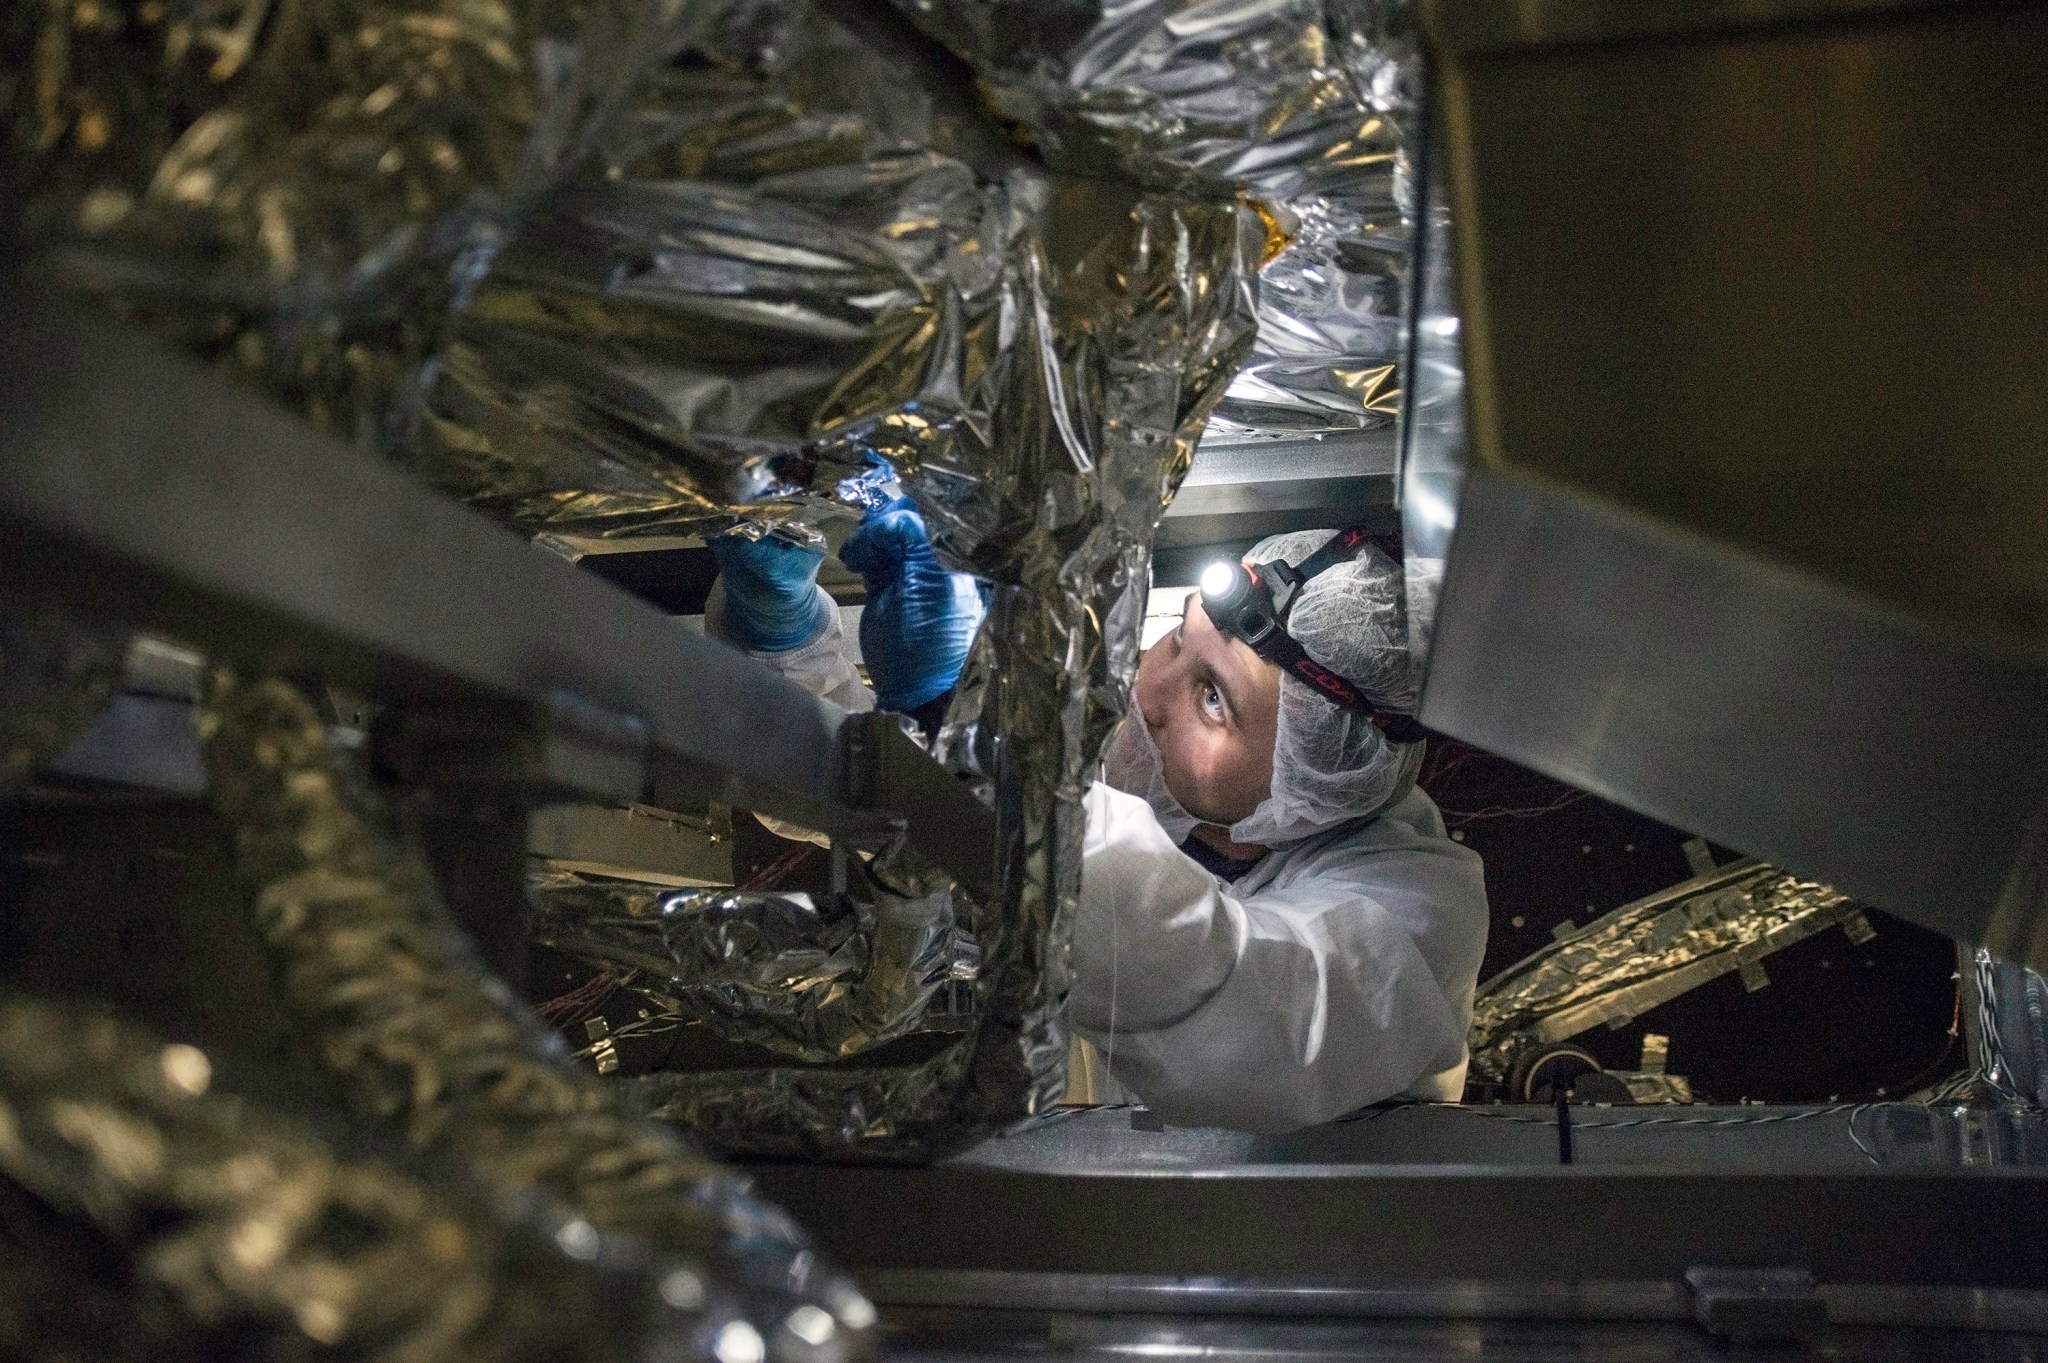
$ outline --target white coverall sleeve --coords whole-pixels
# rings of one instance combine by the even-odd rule
[[[837,606],[821,588],[816,589],[828,602],[824,627],[813,639],[795,648],[777,651],[741,650],[820,698],[856,713],[875,709],[875,694],[863,684],[844,644],[844,632]],[[739,648],[724,629],[724,585],[722,577],[715,581],[706,602],[705,634]],[[759,813],[754,816],[770,831],[785,839],[830,847],[828,835]]]
[[[1371,896],[1335,877],[1312,878],[1238,901],[1173,844],[1144,801],[1097,783],[1085,797],[1088,827],[1072,949],[1071,1020],[1110,1060],[1111,1071],[1169,1123],[1281,1132],[1320,1122],[1394,1095],[1464,1058],[1462,1021],[1408,929]]]

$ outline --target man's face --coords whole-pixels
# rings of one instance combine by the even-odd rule
[[[1180,625],[1143,655],[1135,684],[1137,700],[1161,756],[1166,787],[1190,815],[1225,828],[1251,814],[1270,791],[1281,675],[1278,667],[1258,656],[1249,646],[1216,630],[1194,593],[1189,594]]]

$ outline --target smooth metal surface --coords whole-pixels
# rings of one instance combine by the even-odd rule
[[[1831,885],[1859,900],[2018,960],[2048,961],[2048,671],[1966,652],[1944,636],[1783,569],[1527,480],[1476,468],[1466,484],[1421,710],[1423,723],[1614,801]]]
[[[1580,1321],[1681,1321],[1697,1318],[1698,1287],[1683,1280],[1530,1280],[1287,1281],[1039,1272],[1000,1273],[938,1270],[880,1270],[863,1275],[862,1288],[884,1308],[978,1308],[991,1310],[1191,1317]],[[2048,1292],[1854,1283],[1812,1284],[1805,1286],[1826,1322],[1837,1326],[1904,1327],[2048,1333]]]
[[[1354,1281],[1554,1280],[1562,1264],[1579,1280],[1676,1281],[1698,1264],[1758,1264],[1804,1268],[1818,1281],[2048,1291],[2048,1257],[2039,1254],[2039,1228],[2048,1212],[2048,1180],[2035,1171],[1895,1169],[1826,1174],[1634,1169],[1248,1165],[1202,1172],[1071,1166],[1067,1172],[1023,1172],[955,1164],[927,1169],[761,1166],[754,1173],[766,1196],[803,1209],[827,1252],[857,1273],[906,1270],[1100,1274],[1328,1281],[1336,1264]]]
[[[198,656],[142,634],[131,639],[124,664],[124,689],[71,743],[45,765],[61,775],[182,795],[204,794],[208,784],[197,729],[197,706],[202,686],[203,662]]]
[[[116,696],[102,713],[62,752],[45,765],[58,774],[188,795],[204,794],[208,786],[196,723],[196,707],[189,702],[151,695],[127,694]]]
[[[1400,507],[1410,656],[1417,673],[1426,672],[1448,556],[1457,522],[1457,509],[1464,472],[1470,461],[1465,405],[1465,375],[1455,288],[1453,250],[1442,155],[1443,133],[1432,102],[1415,164],[1415,193],[1421,208],[1413,238],[1404,375],[1405,397],[1400,415],[1399,444]]]
[[[1811,21],[1850,21],[1875,17],[1952,15],[1961,7],[1956,0],[1513,0],[1438,0],[1433,7],[1434,31],[1441,38],[1465,52],[1526,50],[1533,47],[1650,38],[1764,28]]]
[[[1837,1325],[1814,1351],[1795,1345],[1747,1346],[1736,1352],[1690,1323],[1517,1320],[1282,1320],[900,1308],[884,1310],[885,1355],[888,1359],[956,1363],[1015,1358],[1191,1358],[1247,1361],[1374,1360],[1380,1363],[1439,1363],[1446,1359],[1488,1360],[1492,1363],[1640,1363],[1644,1360],[1671,1360],[1675,1363],[1725,1363],[1731,1356],[1746,1359],[1854,1358],[1864,1363],[2029,1363],[2043,1356],[2039,1341],[2008,1336]]]
[[[933,825],[947,832],[926,853],[970,885],[992,878],[993,816],[928,758],[887,751],[891,772],[859,784],[878,800],[913,790],[939,807],[914,811],[864,804],[851,795],[840,711],[732,650],[679,627],[655,609],[422,488],[122,325],[9,284],[0,291],[0,408],[8,413],[0,464],[0,589],[13,602],[56,604],[159,633],[240,663],[318,674],[370,694],[501,700],[591,720],[583,728],[643,734],[648,802],[670,807],[713,802],[765,812],[826,831],[872,837],[906,821],[915,840]],[[600,796],[619,799],[608,763]]]
[[[1817,1107],[1713,1104],[1569,1107],[1576,1166],[1741,1173],[1858,1174],[1877,1167],[1925,1169],[1999,1167],[2048,1170],[2048,1113],[2023,1107],[1875,1102]],[[1088,1168],[1217,1176],[1248,1166],[1277,1167],[1439,1166],[1548,1168],[1558,1162],[1555,1109],[1545,1104],[1390,1104],[1300,1132],[1270,1136],[1205,1129],[1161,1128],[1146,1112],[1111,1108],[1069,1113],[980,1144],[949,1161],[956,1166],[1052,1174]]]
[[[1679,5],[1443,0],[1423,8],[1438,60],[1475,460],[1640,512],[1917,616],[1945,642],[1971,640],[2048,663],[2048,462],[2037,455],[2048,425],[2048,273],[2041,256],[2048,220],[2048,7],[2010,3],[1713,5],[1661,35]],[[1501,48],[1467,46],[1467,18],[1487,14],[1521,41]]]
[[[962,885],[985,899],[992,897],[997,852],[995,822],[991,812],[970,795],[955,776],[930,758],[906,728],[906,718],[883,710],[847,715],[839,733],[845,767],[839,788],[857,809],[891,812],[891,818],[905,830],[913,846],[952,872]]]
[[[1469,1280],[1361,1282],[1297,1280],[1293,1281],[1040,1272],[881,1270],[862,1275],[862,1288],[881,1305],[1198,1316],[1333,1317],[1356,1318],[1682,1320],[1691,1318],[1691,1305],[1683,1283],[1658,1281]]]
[[[1802,1268],[1767,1268],[1697,1265],[1687,1270],[1684,1280],[1691,1293],[1696,1321],[1710,1334],[1737,1344],[1816,1340],[1827,1325],[1826,1305],[1816,1292],[1812,1275]]]
[[[1579,1163],[1560,1169],[1547,1108],[1397,1107],[1286,1136],[1149,1128],[1128,1110],[1091,1110],[990,1140],[933,1170],[761,1167],[756,1176],[777,1198],[809,1208],[830,1249],[894,1315],[932,1311],[1070,1314],[1156,1323],[1182,1345],[1213,1319],[1222,1345],[1234,1320],[1693,1322],[1701,1308],[1694,1270],[1772,1266],[1815,1286],[1792,1315],[1808,1327],[1821,1309],[1833,1327],[1917,1325],[1976,1330],[2048,1330],[2048,1261],[2035,1252],[2048,1183],[2042,1171],[1965,1171],[1951,1113],[1899,1104],[1848,1110],[1728,1107],[1572,1109]],[[1784,1320],[1772,1301],[1750,1311],[1742,1282],[1713,1276],[1715,1325],[1758,1330]],[[1947,1172],[1901,1167],[1914,1160],[1949,1161]],[[2035,1157],[2048,1160],[2047,1129],[2034,1131]]]
[[[2017,961],[2048,965],[2048,469],[2035,450],[2048,421],[2048,276],[2039,247],[2048,234],[2048,9],[2033,4],[1822,1],[1427,0],[1441,129],[1421,178],[1427,204],[1443,185],[1460,300],[1418,307],[1421,326],[1455,327],[1462,343],[1470,460],[1461,441],[1413,423],[1406,452],[1411,594],[1424,511],[1454,536],[1439,605],[1410,611],[1435,623],[1421,718],[1429,726]],[[1423,233],[1422,295],[1447,263]],[[1434,450],[1453,466],[1433,483],[1419,474]]]
[[[1881,1285],[1849,1282],[1818,1285],[1816,1290],[1826,1304],[1829,1320],[1835,1324],[1874,1327],[1935,1327],[1981,1331],[2048,1334],[2048,1292],[2034,1291]]]
[[[1259,537],[1288,530],[1353,524],[1392,508],[1397,439],[1391,428],[1311,438],[1199,445],[1192,465],[1160,526],[1156,543],[1163,548]]]

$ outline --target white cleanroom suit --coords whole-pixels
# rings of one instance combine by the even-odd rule
[[[1273,1132],[1313,1124],[1398,1094],[1455,1102],[1462,1092],[1473,993],[1484,947],[1487,909],[1479,859],[1446,837],[1436,807],[1414,789],[1377,816],[1278,847],[1227,885],[1176,848],[1145,801],[1098,783],[1088,791],[1082,894],[1073,930],[1070,1020],[1106,1056],[1112,1073],[1167,1122]]]
[[[1194,821],[1165,788],[1157,753],[1135,708],[1109,748],[1106,779],[1088,789],[1081,895],[1072,927],[1069,1021],[1103,1053],[1114,1076],[1168,1122],[1274,1132],[1310,1125],[1397,1095],[1455,1101],[1462,1093],[1470,1013],[1489,920],[1478,855],[1448,838],[1436,806],[1414,784],[1422,747],[1394,745],[1359,714],[1341,709],[1290,677],[1283,677],[1271,792],[1254,813],[1230,828],[1233,840],[1272,848],[1226,881],[1180,849]],[[1375,704],[1413,710],[1397,567],[1375,553],[1308,580],[1292,611],[1288,630],[1323,664],[1371,690]],[[799,649],[751,655],[843,706],[872,707],[837,644],[837,622]],[[1312,532],[1270,538],[1248,558],[1304,560],[1328,535]],[[706,624],[721,633],[715,599]]]

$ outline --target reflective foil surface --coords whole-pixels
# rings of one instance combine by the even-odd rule
[[[533,1200],[583,1229],[570,1233],[576,1258],[638,1262],[653,1284],[673,1282],[713,1336],[735,1321],[765,1339],[799,1313],[844,1352],[863,1348],[873,1309],[848,1283],[817,1262],[793,1222],[748,1194],[745,1181],[697,1155],[668,1130],[623,1115],[608,1084],[574,1070],[519,1001],[481,968],[467,940],[442,909],[430,868],[417,845],[393,832],[386,813],[328,743],[328,730],[305,695],[280,680],[245,681],[216,672],[202,720],[215,801],[234,826],[242,872],[254,885],[257,923],[306,1040],[356,1113],[420,1151],[472,1172],[484,1186]]]
[[[941,983],[978,974],[979,945],[957,930],[950,896],[942,890],[920,898],[896,897],[880,887],[825,914],[801,897],[719,890],[664,891],[647,885],[548,871],[535,886],[541,912],[533,928],[534,941],[613,971],[669,1020],[712,1023],[723,1035],[740,1035],[798,1061],[823,1062],[845,1058],[910,1030]]]
[[[397,1360],[712,1357],[704,1316],[637,1261],[585,1251],[589,1224],[530,1203],[491,1198],[480,1186],[392,1150],[333,1140],[301,1114],[317,1105],[305,1097],[289,1113],[222,1084],[207,1053],[189,1045],[161,1042],[94,1009],[0,997],[0,1199],[8,1203],[11,1252],[0,1272],[0,1343],[11,1357],[196,1358],[246,1356]],[[81,1238],[129,1256],[125,1285],[79,1248]]]
[[[986,435],[960,428],[959,402],[1014,334],[996,301],[1020,231],[1045,215],[1046,172],[1252,207],[1262,227],[1256,343],[1222,401],[1215,439],[1390,424],[1416,60],[1404,0],[1265,0],[1244,6],[902,3],[906,16],[965,59],[974,86],[916,56],[864,5],[839,14],[793,0],[611,0],[577,10],[486,1],[77,3],[12,10],[6,26],[8,177],[32,240],[51,248],[69,277],[262,380],[321,423],[354,435],[518,525],[570,534],[692,533],[748,516],[832,515],[829,485],[801,475],[812,459],[870,439],[900,455]],[[1007,149],[983,112],[1025,145]]]
[[[1065,942],[1058,921],[1078,882],[1079,795],[1122,708],[1136,660],[1152,533],[1206,429],[1274,434],[1389,424],[1399,395],[1393,362],[1404,251],[1402,155],[1415,75],[1406,4],[1391,0],[1095,7],[1058,1],[825,6],[794,0],[604,0],[571,9],[480,0],[253,0],[250,5],[72,2],[11,11],[1,35],[18,71],[0,86],[22,227],[65,277],[253,377],[307,414],[515,527],[560,538],[779,532],[812,542],[860,513],[860,490],[884,459],[924,513],[941,556],[992,583],[994,602],[936,749],[997,808],[1004,859],[996,900],[977,905],[901,854],[885,852],[851,888],[853,927],[820,943],[832,983],[790,973],[775,934],[823,930],[760,898],[685,915],[708,934],[692,944],[666,929],[658,954],[686,979],[750,918],[757,979],[677,988],[726,1034],[805,1060],[858,1053],[916,1027],[938,939],[896,949],[878,935],[904,903],[977,952],[973,1030],[920,1068],[665,1076],[640,1083],[640,1101],[736,1150],[914,1153],[1049,1105],[1061,1090]]]
[[[895,0],[895,4],[972,64],[992,105],[1027,131],[1055,168],[1184,192],[1242,194],[1254,203],[1265,227],[1255,347],[1217,411],[1208,439],[1229,441],[1391,426],[1400,402],[1397,369],[1408,249],[1409,167],[1420,61],[1407,0],[1269,0],[1247,4],[1090,5],[1048,0],[992,5],[973,0]]]
[[[1731,870],[1723,880],[1686,893],[1686,887],[1628,905],[1576,931],[1479,987],[1469,1038],[1472,1075],[1489,1080],[1505,1079],[1517,1056],[1531,1045],[1564,1039],[1604,1021],[1630,1018],[1666,999],[1860,912],[1858,906],[1834,889],[1761,865]]]

